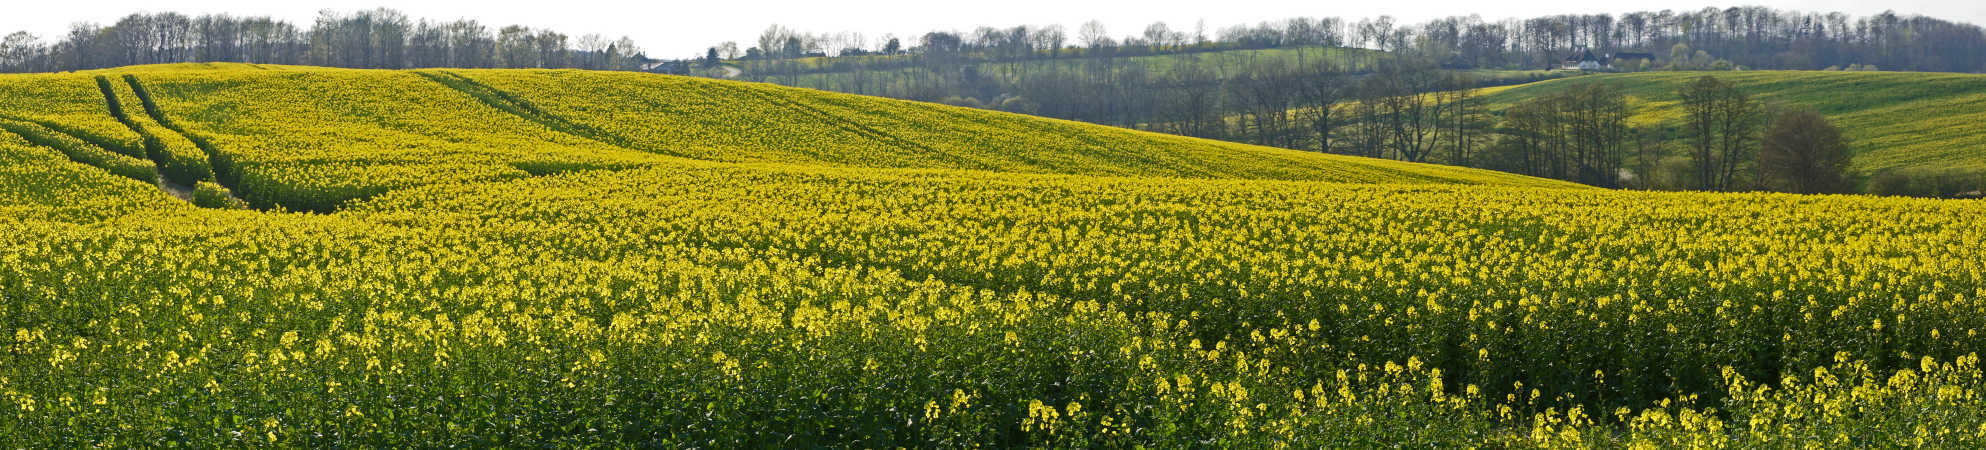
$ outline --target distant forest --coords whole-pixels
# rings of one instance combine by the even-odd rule
[[[774,26],[761,35],[756,46],[742,49],[733,41],[711,48],[712,56],[728,59],[788,59],[812,56],[853,56],[877,54],[968,55],[977,60],[1017,60],[1066,57],[1181,53],[1236,49],[1257,49],[1313,46],[1364,48],[1390,52],[1412,50],[1435,57],[1444,67],[1458,69],[1551,69],[1575,50],[1588,49],[1596,53],[1639,52],[1664,55],[1678,43],[1753,69],[1811,70],[1859,65],[1906,71],[1979,72],[1986,69],[1986,34],[1979,26],[1919,16],[1900,16],[1892,12],[1858,18],[1840,12],[1816,13],[1755,7],[1683,11],[1637,12],[1620,15],[1563,15],[1489,22],[1478,16],[1452,17],[1416,24],[1401,24],[1389,16],[1354,21],[1337,17],[1296,18],[1209,30],[1202,23],[1187,31],[1160,21],[1123,38],[1116,38],[1097,21],[1084,24],[1072,34],[1059,25],[1002,28],[982,27],[970,32],[931,31],[908,43],[889,35],[870,42],[855,32],[811,34]],[[816,70],[839,70],[830,64],[816,66]]]
[[[514,25],[497,28],[469,20],[445,22],[412,19],[393,9],[377,9],[351,13],[323,12],[308,28],[266,17],[236,17],[225,15],[190,16],[172,12],[129,15],[108,26],[88,23],[75,24],[66,35],[51,40],[25,32],[15,32],[0,40],[0,72],[48,72],[103,68],[143,64],[195,62],[232,62],[388,69],[439,67],[480,68],[575,68],[609,70],[642,70],[654,65],[630,38],[608,39],[596,34],[574,37],[550,30]]]
[[[1620,15],[1567,15],[1488,21],[1476,16],[1446,18],[1418,24],[1401,24],[1389,16],[1356,20],[1337,18],[1297,18],[1209,30],[1203,23],[1184,30],[1160,22],[1118,38],[1095,21],[1071,31],[1057,25],[932,32],[906,39],[888,36],[869,39],[857,32],[810,34],[774,26],[750,46],[728,41],[697,57],[760,61],[859,55],[907,55],[939,60],[1001,61],[1187,53],[1237,49],[1265,49],[1313,46],[1369,49],[1390,52],[1410,50],[1436,58],[1443,67],[1455,69],[1550,69],[1577,48],[1601,53],[1643,52],[1664,56],[1679,44],[1740,66],[1759,69],[1819,69],[1854,65],[1906,71],[1979,72],[1986,69],[1986,36],[1977,25],[1889,13],[1857,18],[1843,13],[1814,13],[1753,7],[1683,11],[1637,12]],[[410,18],[401,12],[385,8],[347,13],[325,11],[307,27],[266,17],[192,16],[173,12],[133,14],[108,25],[78,23],[64,36],[39,36],[19,31],[0,38],[0,72],[59,71],[174,62],[239,62],[367,68],[464,67],[642,69],[659,67],[628,38],[609,39],[596,34],[576,36],[518,25],[495,27],[472,20],[438,21]],[[780,71],[838,71],[857,67],[842,64],[885,61],[901,66],[901,59],[833,58],[841,61],[779,67]]]

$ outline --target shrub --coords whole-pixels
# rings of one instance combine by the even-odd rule
[[[1838,193],[1847,189],[1846,174],[1850,159],[1847,143],[1839,130],[1826,118],[1813,109],[1799,109],[1785,112],[1775,117],[1765,134],[1757,163],[1763,183],[1772,188],[1793,193]]]
[[[242,201],[233,197],[228,189],[213,182],[201,181],[195,188],[192,195],[192,202],[197,206],[206,208],[227,209],[244,209],[248,206]]]
[[[1870,194],[1881,195],[1944,198],[1977,198],[1986,192],[1986,170],[1976,169],[1948,169],[1913,168],[1891,170],[1876,174],[1867,183],[1865,191]]]

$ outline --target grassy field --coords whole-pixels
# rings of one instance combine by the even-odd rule
[[[57,75],[0,76],[0,116],[74,138],[34,140],[31,132],[0,131],[0,446],[34,448],[165,446],[412,447],[1419,447],[1953,446],[1986,445],[1986,387],[1976,353],[1986,344],[1986,203],[1898,198],[1607,191],[1493,172],[1301,153],[964,109],[751,84],[647,75],[554,71],[395,71],[183,66]],[[263,210],[198,207],[102,162],[119,157],[179,168],[204,155],[211,181]]]
[[[1697,77],[1712,75],[1732,83],[1766,103],[1815,108],[1843,129],[1854,153],[1853,169],[1864,174],[1903,168],[1941,168],[1986,169],[1986,128],[1977,124],[1986,123],[1986,75],[1923,73],[1790,71],[1745,71],[1737,72],[1660,72],[1602,75],[1544,81],[1496,91],[1485,96],[1494,111],[1523,100],[1583,83],[1603,82],[1619,84],[1625,90],[1636,112],[1630,123],[1637,125],[1680,127],[1681,116],[1678,89]]]

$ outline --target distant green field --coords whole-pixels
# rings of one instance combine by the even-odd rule
[[[1492,110],[1500,110],[1525,99],[1556,92],[1582,83],[1616,83],[1625,90],[1637,112],[1630,120],[1632,124],[1677,127],[1681,116],[1677,92],[1681,85],[1708,74],[1733,83],[1768,104],[1810,107],[1822,112],[1843,129],[1855,155],[1854,170],[1866,174],[1901,168],[1986,168],[1986,110],[1986,75],[1917,73],[1794,71],[1746,71],[1742,72],[1660,72],[1599,75],[1538,82],[1485,93]]]

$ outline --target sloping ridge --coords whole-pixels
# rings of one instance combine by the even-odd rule
[[[1024,173],[1303,180],[1350,182],[1429,182],[1571,186],[1566,184],[1492,171],[1315,153],[1160,134],[1023,115],[763,84],[646,74],[564,70],[504,70],[472,69],[420,73],[425,77],[477,99],[483,103],[552,128],[627,148],[719,162],[767,162],[886,168],[966,169]]]
[[[210,66],[119,69],[78,76],[95,78],[102,106],[144,140],[141,157],[151,160],[162,177],[184,189],[211,182],[258,207],[329,213],[353,202],[412,186],[503,180],[579,170],[619,169],[664,164],[742,164],[883,170],[967,170],[1019,174],[1315,181],[1350,183],[1471,184],[1577,188],[1574,184],[1491,171],[1298,151],[1175,136],[1006,113],[752,83],[621,72],[486,69],[387,71],[295,67],[277,71],[218,63]],[[168,93],[163,103],[154,90]]]

